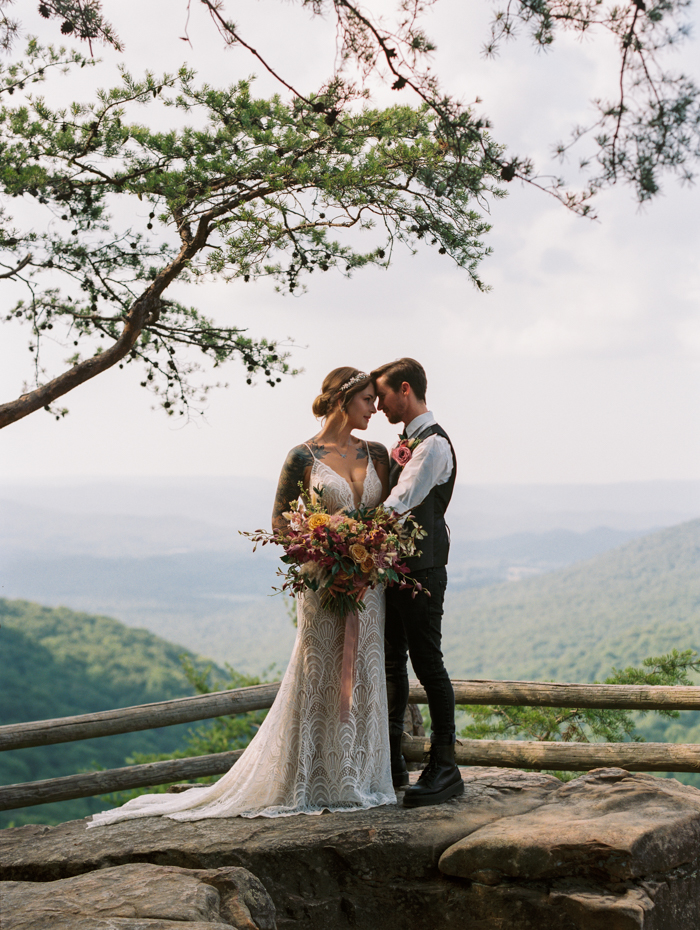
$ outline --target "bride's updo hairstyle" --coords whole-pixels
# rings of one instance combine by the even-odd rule
[[[369,379],[369,375],[356,368],[346,366],[335,369],[326,376],[322,384],[322,392],[315,399],[312,406],[312,411],[315,417],[320,418],[328,417],[337,405],[339,399],[343,400],[340,407],[344,411],[349,401],[366,386]]]

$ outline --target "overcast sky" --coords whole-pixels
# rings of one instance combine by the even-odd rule
[[[204,285],[189,293],[189,301],[260,336],[295,338],[292,361],[306,372],[272,390],[263,384],[247,389],[240,367],[234,364],[226,374],[230,389],[211,393],[204,421],[183,425],[152,409],[151,396],[138,387],[139,372],[113,370],[65,397],[71,414],[58,424],[41,411],[0,432],[0,478],[189,475],[276,476],[287,449],[318,430],[309,408],[325,373],[342,364],[368,369],[404,354],[416,357],[427,367],[430,405],[455,441],[462,483],[568,483],[700,478],[700,230],[700,191],[666,180],[663,196],[640,212],[629,189],[618,189],[598,198],[599,223],[574,217],[547,195],[513,184],[505,201],[494,206],[489,242],[495,252],[480,269],[492,292],[480,295],[461,271],[429,247],[414,257],[400,253],[390,271],[371,269],[348,281],[338,275],[312,276],[306,296],[280,297],[269,284]],[[478,53],[486,34],[490,5],[483,2],[475,12],[458,0],[440,0],[427,31],[439,41],[434,65],[449,89],[467,101],[479,96],[493,123],[493,134],[517,152],[547,157],[551,145],[587,116],[587,101],[613,79],[614,58],[602,44],[562,41],[551,53],[538,55],[525,38],[505,48],[498,59],[485,62]],[[189,26],[192,48],[179,39],[185,28],[186,0],[105,0],[104,6],[126,45],[124,60],[131,71],[173,69],[185,59],[210,83],[228,84],[255,71],[243,50],[224,52],[212,26],[194,5]],[[237,2],[232,12],[249,40],[308,90],[329,74],[332,57],[328,29],[291,4]],[[26,333],[5,328],[0,346],[0,399],[13,399],[30,373]],[[65,84],[55,77],[46,93],[87,97],[91,86],[109,85],[117,55],[100,49],[105,64]],[[395,432],[378,413],[366,435],[390,443]],[[24,21],[28,31],[57,39],[38,17]],[[698,57],[695,43],[678,60],[689,68]],[[256,85],[260,94],[274,89],[263,78]]]

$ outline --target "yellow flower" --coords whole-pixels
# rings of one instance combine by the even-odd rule
[[[363,545],[356,543],[350,547],[350,554],[354,561],[358,563],[362,563],[368,558],[369,554],[367,550]]]
[[[363,572],[367,574],[371,572],[374,568],[374,563],[372,558],[368,556],[368,558],[364,560],[361,564],[361,568]]]
[[[329,524],[330,520],[330,516],[325,513],[315,513],[310,516],[308,520],[308,525],[311,530],[315,529],[318,527]]]

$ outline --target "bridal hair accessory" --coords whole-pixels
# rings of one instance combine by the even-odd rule
[[[354,385],[360,382],[369,378],[369,374],[364,372],[359,372],[339,388],[338,393],[342,393],[344,392]]]

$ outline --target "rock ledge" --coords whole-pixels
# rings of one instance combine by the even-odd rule
[[[387,930],[581,930],[696,930],[700,925],[700,791],[669,780],[613,769],[599,769],[566,784],[548,775],[513,770],[465,768],[465,796],[436,807],[408,810],[393,805],[359,813],[249,820],[238,818],[182,823],[160,819],[145,819],[88,830],[82,820],[53,827],[28,826],[0,832],[0,896],[3,930],[212,930],[338,930],[350,927]]]

